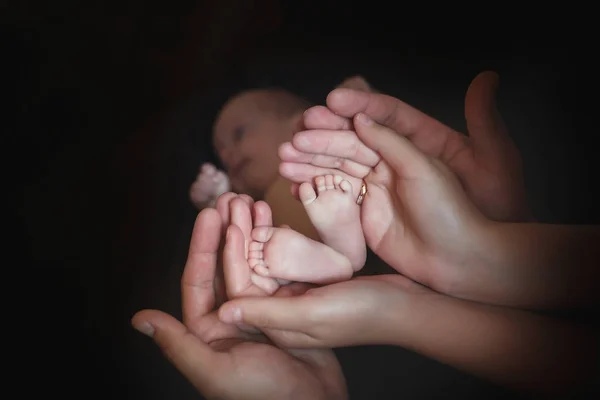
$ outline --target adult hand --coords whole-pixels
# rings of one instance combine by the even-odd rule
[[[351,118],[361,111],[374,120],[406,137],[418,148],[427,155],[439,159],[457,175],[470,198],[488,218],[500,221],[522,222],[531,218],[526,201],[520,156],[496,107],[495,96],[498,83],[497,74],[488,71],[480,74],[473,80],[467,92],[465,102],[465,113],[469,137],[458,132],[396,98],[367,91],[341,88],[333,90],[326,99],[328,108],[319,106],[308,109],[303,120],[306,131],[295,134],[292,144],[284,144],[279,152],[283,162],[280,169],[282,176],[300,184],[318,175],[336,173],[339,169],[353,176],[361,175],[365,176],[378,161],[378,157],[354,135]]]
[[[208,399],[261,399],[297,398],[316,399],[347,398],[344,379],[339,364],[330,350],[287,350],[273,345],[264,335],[245,332],[236,326],[222,323],[213,311],[215,304],[214,280],[223,222],[221,215],[215,209],[202,210],[197,218],[192,236],[188,258],[182,280],[183,324],[171,316],[156,310],[143,310],[132,318],[132,325],[141,332],[153,338],[165,355],[186,378]],[[228,231],[225,251],[229,260],[244,258],[244,235],[239,227],[232,225]],[[225,271],[235,269],[230,265],[226,265]]]
[[[248,297],[235,299],[223,304],[219,310],[219,317],[224,322],[232,324],[247,324],[259,328],[280,346],[295,348],[323,348],[363,345],[402,343],[404,333],[415,332],[414,321],[420,320],[414,318],[415,302],[421,301],[424,297],[440,295],[400,275],[360,276],[351,280],[315,288],[305,284],[294,283],[279,290],[293,290],[296,295],[281,297]]]
[[[464,287],[469,285],[467,277],[481,286],[492,285],[497,282],[488,279],[481,283],[474,277],[480,277],[486,244],[483,240],[489,222],[467,197],[455,175],[441,161],[426,156],[410,141],[387,128],[377,124],[364,114],[358,114],[354,121],[354,127],[359,139],[367,145],[370,153],[365,155],[372,158],[373,164],[363,176],[367,184],[368,192],[361,207],[361,218],[364,236],[368,245],[380,258],[402,274],[444,293],[459,297],[465,296]],[[354,188],[360,188],[360,180],[355,174],[350,181]]]
[[[223,305],[219,311],[219,317],[226,322],[243,322],[260,327],[276,341],[290,347],[303,348],[383,344],[400,346],[458,369],[520,392],[526,396],[561,397],[587,388],[585,382],[592,382],[596,364],[597,335],[580,325],[507,307],[496,307],[485,304],[460,300],[431,291],[400,275],[382,275],[358,278],[310,290],[294,297],[249,297],[231,300]]]

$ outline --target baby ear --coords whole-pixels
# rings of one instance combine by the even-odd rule
[[[359,75],[355,75],[343,81],[337,88],[347,88],[367,92],[375,92],[363,77]]]

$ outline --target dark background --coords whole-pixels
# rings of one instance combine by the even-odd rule
[[[598,223],[594,150],[597,78],[593,61],[593,26],[585,21],[590,11],[543,8],[526,11],[501,3],[480,4],[464,10],[423,2],[425,10],[415,10],[413,5],[370,1],[353,5],[340,2],[226,1],[213,2],[124,0],[119,2],[29,1],[2,2],[2,93],[4,97],[4,153],[8,165],[5,183],[17,198],[10,212],[18,218],[17,234],[25,239],[17,250],[17,281],[4,287],[18,291],[14,306],[25,307],[17,318],[19,339],[25,339],[31,352],[17,364],[43,391],[67,397],[94,394],[111,398],[184,398],[198,396],[160,354],[151,341],[131,329],[128,319],[141,308],[158,308],[179,316],[179,279],[195,214],[186,194],[201,161],[214,159],[208,138],[215,113],[227,95],[244,86],[280,85],[321,104],[329,90],[348,76],[359,73],[380,90],[395,96],[464,132],[463,101],[469,82],[481,71],[494,68],[500,75],[499,106],[524,157],[529,196],[537,218],[543,222]],[[456,396],[486,398],[501,391],[457,371],[399,348],[363,347],[338,351],[354,398],[444,398]]]

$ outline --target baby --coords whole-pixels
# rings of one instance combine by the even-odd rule
[[[202,165],[194,183],[190,186],[190,199],[197,209],[214,206],[217,198],[222,194],[231,190],[249,195],[256,200],[264,198],[266,193],[280,177],[278,170],[279,163],[278,148],[282,143],[291,141],[292,135],[300,129],[304,111],[312,105],[302,98],[283,89],[255,89],[241,92],[227,101],[217,116],[213,129],[213,144],[227,172],[219,170],[212,164],[206,163]],[[352,76],[337,86],[367,91],[373,90],[361,76]]]
[[[190,189],[190,199],[198,209],[213,206],[220,195],[231,190],[249,195],[256,200],[264,198],[266,192],[279,177],[278,168],[279,163],[278,148],[282,142],[290,141],[302,118],[302,114],[311,105],[307,101],[284,90],[278,89],[257,89],[243,92],[233,97],[224,105],[216,119],[213,129],[213,145],[227,172],[221,171],[211,164],[203,164],[197,177]]]
[[[271,226],[254,228],[248,248],[248,261],[255,274],[272,279],[263,289],[271,294],[280,284],[295,281],[325,284],[346,280],[363,267],[366,259],[366,247],[360,220],[359,208],[350,183],[339,176],[326,175],[317,177],[313,182],[304,182],[299,189],[299,199],[309,219],[322,241],[313,240],[295,229]],[[299,128],[303,113],[311,105],[297,96],[281,89],[263,89],[243,92],[228,101],[217,116],[213,131],[213,143],[218,155],[226,169],[226,173],[209,164],[203,165],[197,178],[190,188],[190,198],[197,208],[214,207],[217,199],[220,195],[231,190],[249,195],[256,200],[265,199],[270,204],[276,202],[266,198],[266,194],[280,179],[278,149],[282,143],[291,141],[293,135]],[[358,77],[354,77],[341,84],[349,87],[366,86],[366,82]],[[294,211],[292,205],[288,202],[284,212]],[[281,220],[273,209],[274,220]]]

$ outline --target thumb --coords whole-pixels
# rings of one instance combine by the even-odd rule
[[[256,327],[260,329],[269,329],[295,331],[303,331],[310,326],[310,311],[304,301],[299,297],[246,297],[232,300],[222,305],[219,310],[218,314],[221,321],[228,324],[235,323],[242,323]]]
[[[299,297],[246,297],[233,300],[222,305],[219,310],[219,318],[224,322],[230,324],[243,324],[260,329],[278,346],[285,348],[311,348],[327,346],[323,338],[313,332],[319,324],[308,304]],[[291,290],[289,294],[293,296],[293,292],[306,289],[302,287],[292,289],[293,285],[289,285]]]
[[[360,140],[364,142],[366,146],[379,153],[384,161],[397,173],[403,177],[408,178],[416,178],[428,173],[431,165],[427,157],[412,144],[409,139],[386,127],[378,124],[365,114],[359,112],[354,119],[354,126]]]
[[[498,75],[494,72],[490,71],[486,71],[479,74],[472,82],[467,91],[465,102],[465,117],[469,134],[472,139],[473,146],[477,153],[487,157],[491,156],[504,155],[507,150],[513,148],[513,144],[505,124],[496,106],[496,93],[498,85]]]
[[[366,92],[371,92],[372,90],[368,83],[363,77],[359,75],[355,75],[345,80],[336,87],[339,88],[346,88]]]
[[[173,317],[163,312],[155,310],[143,310],[134,315],[131,322],[135,329],[152,338],[165,356],[203,395],[213,392],[218,377],[215,376],[217,357],[211,348],[188,330],[183,324]]]

